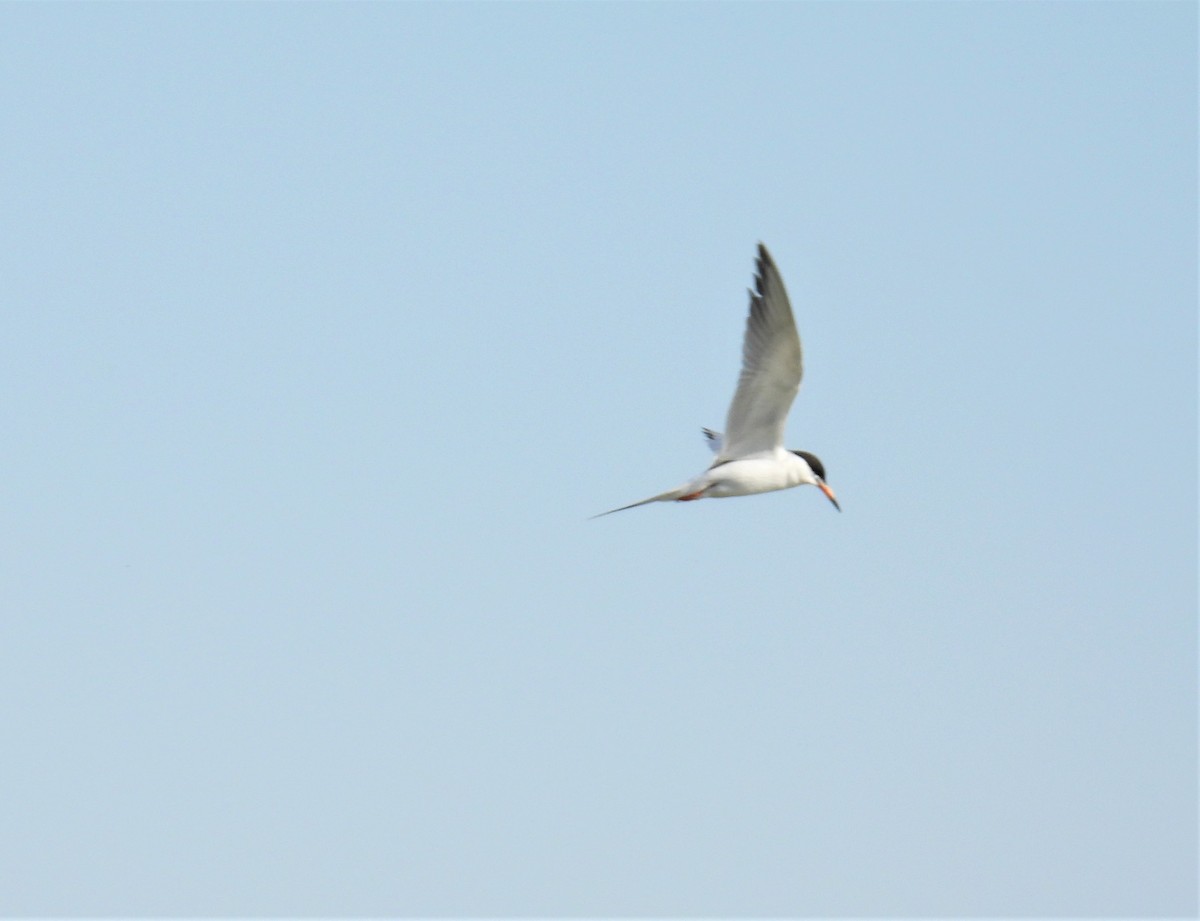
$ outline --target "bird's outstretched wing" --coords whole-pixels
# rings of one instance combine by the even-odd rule
[[[743,344],[743,364],[736,391],[728,412],[723,441],[717,459],[718,463],[782,446],[787,414],[798,391],[802,375],[802,351],[789,300],[780,274],[765,246],[759,243],[756,267],[755,289],[750,292],[750,307]]]

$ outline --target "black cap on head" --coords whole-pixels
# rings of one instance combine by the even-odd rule
[[[825,470],[824,466],[820,459],[815,455],[809,452],[798,450],[793,450],[792,453],[800,457],[806,461],[813,472],[822,480],[826,480]]]

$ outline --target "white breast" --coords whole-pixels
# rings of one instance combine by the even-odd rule
[[[704,479],[708,485],[705,496],[714,497],[727,497],[747,495],[779,490],[816,482],[815,478],[804,460],[782,448],[768,455],[748,458],[725,463],[706,472]]]

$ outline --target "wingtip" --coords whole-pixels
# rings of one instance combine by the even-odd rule
[[[778,275],[779,273],[768,250],[763,242],[759,241],[757,245],[757,253],[754,282],[754,288],[750,290],[750,295],[753,302],[765,296],[768,284],[768,275]]]

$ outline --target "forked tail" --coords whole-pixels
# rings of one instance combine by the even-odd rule
[[[624,506],[607,511],[590,517],[590,520],[617,512],[660,501],[670,501],[675,500],[683,496],[684,492],[684,488],[677,488],[652,497]]]

